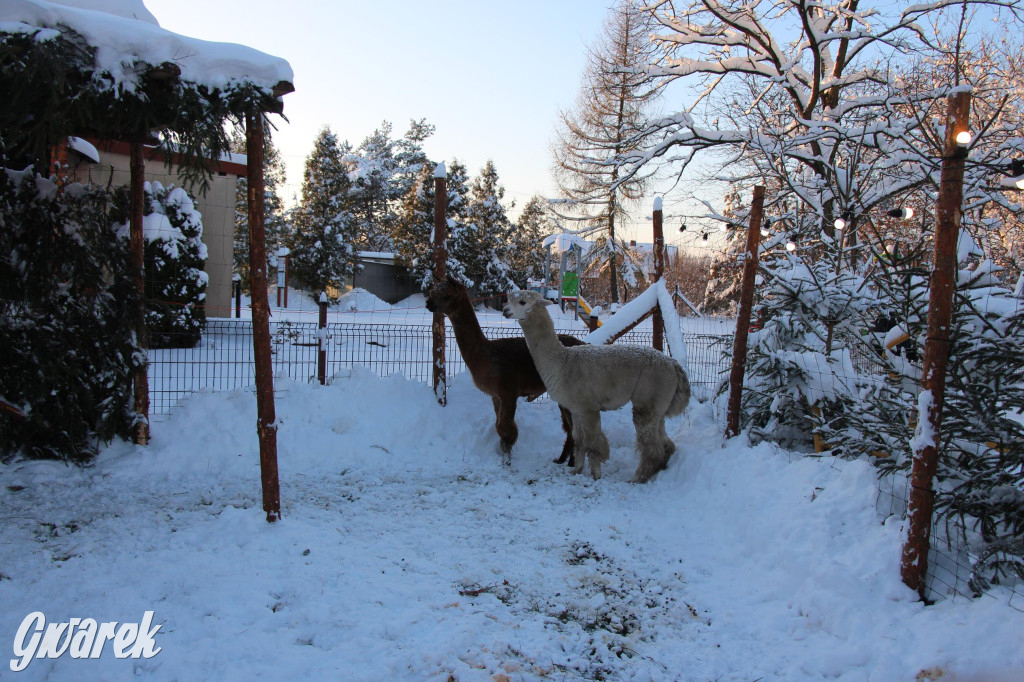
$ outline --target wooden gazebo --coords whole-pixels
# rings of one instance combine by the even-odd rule
[[[5,0],[0,6],[0,86],[6,100],[0,111],[0,134],[8,161],[38,169],[50,167],[52,150],[69,136],[127,142],[131,147],[130,218],[132,265],[139,292],[143,286],[143,144],[158,144],[168,159],[174,159],[185,178],[203,191],[213,162],[229,149],[225,122],[244,123],[247,133],[248,197],[259,437],[265,511],[272,522],[281,516],[276,457],[276,425],[271,366],[263,205],[263,147],[266,114],[283,112],[282,96],[292,91],[292,70],[286,61],[244,46],[196,40],[162,29],[140,0],[104,4],[104,11],[78,8],[40,0]],[[145,366],[135,373],[135,410],[140,416],[134,437],[141,445],[149,441],[148,381]],[[140,303],[135,326],[140,340],[145,340],[144,306]]]

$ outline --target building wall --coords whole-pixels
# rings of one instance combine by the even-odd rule
[[[165,186],[184,186],[195,199],[195,205],[203,219],[203,240],[209,253],[205,269],[209,277],[206,300],[208,317],[230,317],[232,308],[233,245],[235,222],[235,192],[238,175],[227,170],[217,172],[210,180],[210,185],[206,195],[200,195],[192,187],[183,184],[177,173],[169,172],[165,161],[147,159],[145,177],[148,182],[158,181]],[[129,155],[99,147],[100,163],[94,163],[72,152],[68,178],[72,181],[107,186],[128,185],[130,180]]]
[[[413,285],[411,276],[406,272],[398,272],[393,262],[383,262],[363,261],[363,270],[355,274],[352,279],[352,287],[365,289],[379,298],[389,303],[395,303],[414,293],[419,293],[419,287]]]

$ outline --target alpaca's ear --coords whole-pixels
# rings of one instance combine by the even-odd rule
[[[554,301],[550,301],[552,300],[545,298],[541,298],[543,299],[540,299],[542,304],[545,305],[554,305]]]

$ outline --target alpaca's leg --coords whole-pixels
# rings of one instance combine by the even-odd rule
[[[676,444],[668,437],[665,427],[665,420],[663,417],[660,421],[660,434],[664,445],[665,459],[665,463],[666,467],[669,459],[676,450]]]
[[[573,413],[574,426],[577,420],[581,422],[581,429],[583,433],[583,449],[585,456],[589,458],[591,475],[595,480],[601,477],[601,464],[609,459],[610,446],[601,427],[600,411],[589,411],[580,413]],[[583,458],[578,458],[576,465],[576,472],[581,471],[583,466]]]
[[[584,421],[578,413],[571,413],[571,435],[573,439],[573,452],[571,456],[573,463],[570,468],[575,475],[581,473],[586,459],[586,454],[584,450],[586,440],[586,436],[583,429]]]
[[[566,408],[559,406],[562,424],[562,428],[566,436],[560,456],[554,461],[559,464],[566,463],[568,467],[573,467],[575,463],[574,450],[575,445],[573,435],[573,431],[571,413]]]
[[[499,436],[503,463],[507,465],[511,464],[511,451],[518,437],[518,429],[514,419],[517,405],[516,398],[514,396],[504,398],[492,397],[496,416],[496,430]]]
[[[652,476],[666,467],[669,455],[667,438],[664,434],[664,420],[662,416],[653,416],[649,411],[634,405],[633,412],[633,420],[636,432],[636,449],[640,460],[632,481],[642,483],[648,481]]]

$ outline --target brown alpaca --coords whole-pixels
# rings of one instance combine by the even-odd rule
[[[525,397],[531,401],[547,391],[538,373],[523,337],[487,339],[480,326],[465,286],[449,277],[444,283],[436,283],[427,293],[426,306],[429,311],[446,314],[451,321],[458,346],[476,387],[492,397],[496,418],[495,427],[499,437],[503,460],[506,464],[511,462],[511,450],[518,437],[518,428],[514,420],[518,397]],[[570,413],[560,406],[562,426],[567,436],[557,463],[567,462],[572,467],[574,446]],[[584,343],[572,336],[558,335],[562,344],[568,346],[579,345]]]

